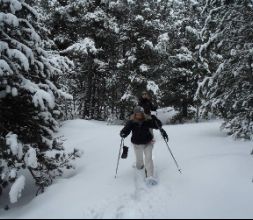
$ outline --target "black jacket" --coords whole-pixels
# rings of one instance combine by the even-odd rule
[[[150,115],[151,115],[151,111],[155,111],[157,110],[157,106],[156,106],[148,99],[141,98],[139,101],[139,106],[143,107],[143,108],[145,112],[145,114]]]
[[[162,125],[161,121],[157,120],[149,119],[151,120],[140,121],[136,121],[132,120],[128,121],[126,125],[121,132],[121,136],[125,138],[126,137],[132,132],[132,136],[131,140],[133,144],[140,145],[145,145],[151,142],[153,139],[154,138],[150,131],[150,129],[159,129]]]

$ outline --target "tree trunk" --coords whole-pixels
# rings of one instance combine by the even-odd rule
[[[187,118],[188,116],[188,103],[185,101],[183,101],[182,106],[182,114],[183,118]]]

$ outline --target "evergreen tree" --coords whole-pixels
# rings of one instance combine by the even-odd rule
[[[59,1],[54,1],[54,12],[51,16],[52,24],[52,35],[58,47],[62,50],[62,54],[66,54],[74,60],[76,67],[70,79],[67,79],[67,83],[70,90],[74,95],[74,102],[75,110],[82,118],[105,119],[109,112],[109,107],[112,112],[115,105],[114,100],[117,100],[117,92],[114,77],[117,78],[116,74],[114,71],[117,57],[116,53],[118,28],[114,18],[107,12],[109,9],[109,3],[104,1],[80,1],[78,2],[69,0],[65,2]]]
[[[170,7],[173,12],[170,18],[169,24],[169,31],[168,56],[168,60],[165,64],[165,68],[160,81],[161,97],[161,102],[163,106],[174,106],[180,113],[177,118],[181,122],[185,119],[189,119],[195,117],[197,112],[191,107],[198,108],[198,104],[194,99],[198,86],[198,82],[205,71],[202,67],[202,65],[198,57],[198,51],[197,47],[200,42],[200,35],[201,23],[199,18],[201,13],[202,1],[197,2],[189,0],[185,1],[170,1]]]
[[[68,99],[67,95],[56,87],[58,79],[69,70],[71,64],[68,59],[60,56],[57,52],[49,50],[51,42],[42,40],[47,38],[41,34],[46,33],[39,20],[40,14],[32,7],[36,1],[0,0],[0,110],[0,193],[8,184],[8,182],[14,182],[10,194],[11,198],[11,202],[16,202],[24,186],[25,178],[20,174],[23,169],[29,170],[40,190],[52,183],[54,178],[62,174],[64,168],[72,168],[69,159],[79,156],[76,151],[68,156],[64,153],[62,143],[58,140],[54,139],[54,132],[56,132],[59,126],[57,120],[61,114],[58,107],[58,98],[63,97]]]
[[[66,80],[69,87],[75,98],[73,104],[78,109],[74,110],[83,118],[105,119],[112,114],[122,119],[132,110],[132,107],[137,101],[135,97],[139,95],[141,91],[147,87],[152,88],[161,71],[161,60],[163,57],[160,45],[165,43],[165,21],[160,20],[161,14],[165,15],[166,7],[162,7],[158,1],[77,1],[70,0],[65,2],[59,1],[54,1],[53,5],[54,9],[48,25],[52,27],[53,37],[56,43],[63,53],[75,60],[76,68],[72,75],[71,79]]]
[[[223,127],[227,132],[235,137],[252,138],[253,130],[253,98],[252,94],[253,90],[253,71],[252,49],[253,43],[252,38],[253,34],[252,30],[253,22],[253,10],[252,1],[247,0],[243,1],[236,0],[230,1],[215,1],[211,0],[206,2],[206,6],[203,11],[203,16],[207,17],[202,33],[202,44],[200,48],[200,55],[202,60],[208,69],[209,73],[200,86],[198,94],[202,99],[203,113],[212,112],[225,120]]]
[[[139,97],[143,90],[150,90],[154,95],[158,95],[158,86],[157,84],[161,74],[164,70],[164,66],[163,64],[167,56],[167,44],[169,39],[167,31],[168,30],[167,23],[169,16],[168,1],[163,2],[159,1],[143,0],[145,1],[118,1],[114,6],[117,12],[126,16],[121,19],[121,36],[122,52],[119,66],[128,76],[128,86],[125,91],[122,101],[129,102],[130,106],[137,103],[136,97]],[[124,13],[122,12],[124,8]]]

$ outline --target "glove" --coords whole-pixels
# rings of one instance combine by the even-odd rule
[[[121,158],[123,159],[127,159],[128,155],[128,152],[129,148],[125,146],[123,148],[123,152]]]
[[[166,142],[170,141],[169,140],[169,139],[168,135],[164,129],[161,129],[161,133]]]
[[[162,123],[161,122],[155,115],[151,115],[152,119],[157,127],[159,128],[162,127]]]
[[[121,138],[126,138],[127,136],[127,135],[121,132],[120,134]]]

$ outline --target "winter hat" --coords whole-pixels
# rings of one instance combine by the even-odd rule
[[[145,113],[144,109],[140,106],[137,106],[134,110],[135,115],[136,114],[139,113],[143,113],[144,114]]]

